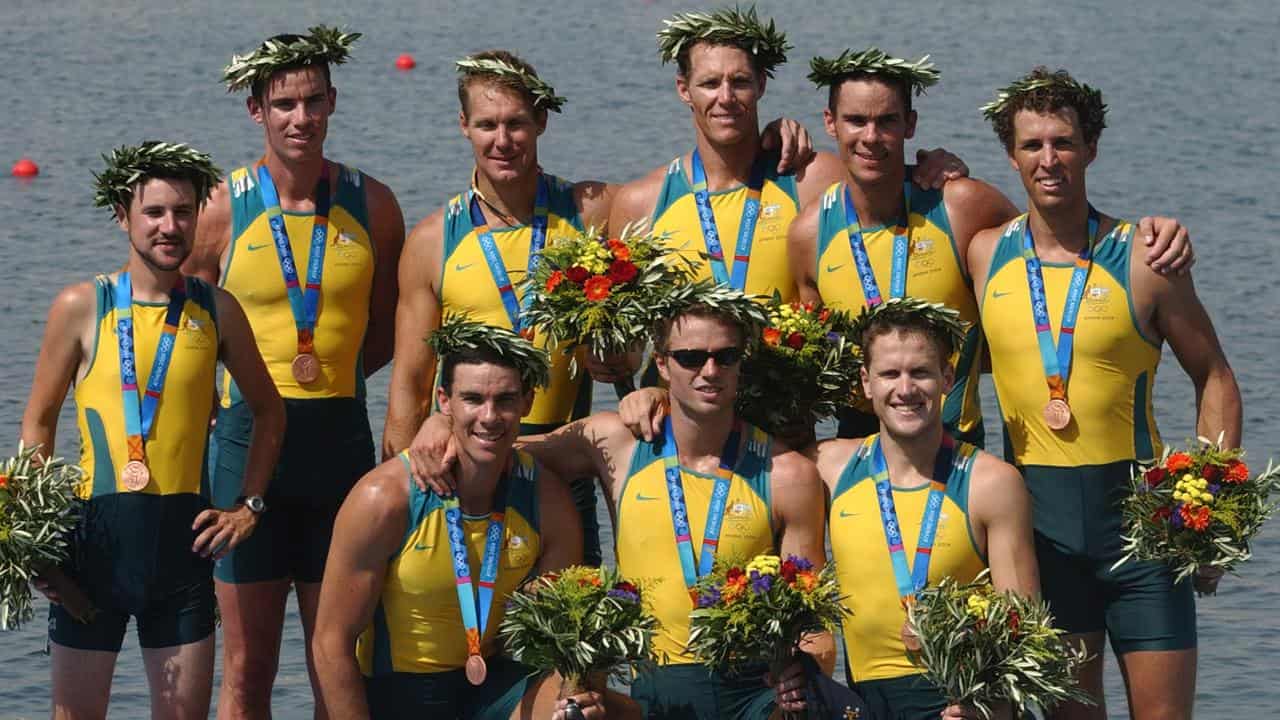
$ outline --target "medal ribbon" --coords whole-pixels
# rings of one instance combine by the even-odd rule
[[[735,252],[732,275],[727,271],[724,260],[724,254],[710,201],[705,171],[699,152],[695,148],[691,157],[693,190],[700,224],[713,276],[717,284],[727,285],[740,291],[744,290],[754,236],[760,210],[760,202],[764,179],[763,167],[759,161],[753,167],[747,187],[747,197],[742,212]]]
[[[186,299],[185,282],[181,275],[171,291],[162,333],[159,340],[144,395],[140,402],[138,394],[132,312],[132,287],[129,272],[121,272],[116,281],[114,291],[117,336],[128,452],[130,460],[145,461],[145,442],[150,433],[176,342],[176,334]]]
[[[736,420],[723,449],[708,510],[700,558],[695,560],[677,447],[670,417],[664,419],[662,454],[670,509],[678,552],[686,585],[691,591],[698,579],[711,571],[714,562],[741,435],[741,423]]]
[[[881,304],[883,300],[863,239],[862,230],[855,206],[849,188],[845,185],[844,204],[847,235],[867,306],[873,308]],[[909,180],[904,186],[905,215],[900,234],[894,233],[891,278],[891,298],[900,298],[905,296],[909,250],[910,201],[911,188]]]
[[[871,456],[873,479],[875,483],[881,519],[900,598],[904,606],[913,602],[915,593],[927,585],[930,560],[947,484],[952,468],[956,442],[944,432],[936,460],[919,535],[914,565],[909,566],[904,547],[901,529],[895,507],[889,475],[878,436],[872,443]]]
[[[1024,220],[1023,245],[1023,256],[1040,354],[1051,399],[1066,400],[1066,383],[1070,375],[1075,326],[1089,271],[1100,222],[1098,212],[1090,205],[1088,220],[1088,241],[1077,257],[1070,281],[1056,349],[1050,323],[1041,264],[1036,253],[1029,217]]]
[[[504,522],[506,510],[508,475],[505,471],[499,480],[488,522],[478,587],[473,589],[466,537],[463,528],[462,512],[456,494],[444,499],[446,527],[452,553],[459,603],[467,640],[469,655],[480,655],[480,641],[484,634],[489,617],[498,569],[498,562],[504,536]]]
[[[314,354],[314,330],[317,319],[331,199],[328,176],[327,161],[316,186],[314,221],[309,251],[305,292],[300,288],[298,275],[277,191],[266,164],[259,165],[257,173],[262,201],[266,210],[269,225],[288,294],[291,309],[297,330],[297,354]]]
[[[478,194],[473,182],[469,204],[470,218],[490,273],[499,292],[513,330],[519,334],[522,329],[522,311],[532,299],[533,293],[527,293],[523,306],[518,300],[490,228],[480,208]],[[539,172],[531,230],[532,234],[527,265],[526,277],[531,277],[536,270],[541,259],[541,252],[545,245],[548,222],[548,183]]]

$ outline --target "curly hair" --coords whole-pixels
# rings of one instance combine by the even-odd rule
[[[525,99],[534,110],[535,115],[547,112],[544,108],[537,107],[537,98],[519,78],[512,75],[465,70],[461,70],[458,75],[457,86],[458,97],[464,115],[469,115],[469,104],[468,89],[473,83],[480,82],[501,87],[510,91]],[[510,65],[536,78],[537,73],[533,65],[506,50],[500,49],[492,49],[473,53],[467,56],[467,60],[493,60]]]
[[[1012,149],[1014,141],[1014,118],[1021,109],[1044,113],[1070,108],[1075,110],[1085,142],[1090,144],[1096,141],[1106,126],[1106,106],[1099,91],[1077,82],[1066,70],[1049,71],[1045,66],[1037,66],[1032,72],[1001,92],[997,100],[984,108],[997,136],[1008,151]]]

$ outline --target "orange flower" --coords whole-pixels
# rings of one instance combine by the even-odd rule
[[[763,332],[763,339],[766,344],[772,346],[776,346],[779,344],[781,337],[781,332],[775,328],[766,328]]]
[[[1166,468],[1172,472],[1178,472],[1190,468],[1193,463],[1191,458],[1188,454],[1180,452],[1175,452],[1168,457],[1165,464]]]
[[[1244,483],[1249,477],[1249,470],[1245,463],[1238,460],[1231,460],[1225,473],[1225,481],[1234,484]]]
[[[610,240],[608,244],[615,259],[620,260],[630,260],[630,249],[623,243],[617,240]]]
[[[0,473],[0,489],[7,487],[8,483],[8,476]]]
[[[1188,505],[1184,505],[1178,510],[1181,516],[1185,525],[1189,528],[1198,532],[1204,531],[1208,527],[1210,516],[1210,510],[1208,506],[1202,506],[1192,509]]]
[[[819,321],[825,323],[829,319],[830,315],[830,310],[824,308],[819,315]]]
[[[796,574],[796,584],[800,586],[807,591],[813,590],[817,586],[818,582],[817,576],[811,571],[801,571]]]
[[[588,300],[595,301],[603,300],[609,296],[611,287],[613,283],[608,277],[596,275],[590,278],[585,282],[584,287],[585,295]]]
[[[565,277],[563,272],[559,270],[555,270],[546,281],[545,290],[549,293],[554,291],[558,285],[564,281]]]

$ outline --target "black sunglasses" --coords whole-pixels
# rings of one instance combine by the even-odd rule
[[[687,349],[669,350],[666,354],[683,368],[690,370],[697,370],[702,368],[709,358],[714,359],[717,365],[721,367],[730,367],[738,363],[743,358],[743,349],[738,347],[727,347],[712,351],[697,349]]]

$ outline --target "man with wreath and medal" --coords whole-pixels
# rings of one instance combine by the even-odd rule
[[[220,717],[268,717],[289,587],[296,588],[304,632],[311,632],[334,517],[347,492],[376,462],[365,402],[365,378],[388,362],[392,354],[397,263],[404,232],[402,215],[391,190],[362,172],[324,157],[324,143],[338,94],[330,80],[330,66],[344,63],[358,34],[317,25],[303,35],[276,35],[247,55],[235,56],[223,72],[228,91],[249,90],[246,106],[252,119],[263,128],[265,152],[253,165],[236,169],[213,193],[187,270],[226,289],[242,303],[271,376],[285,400],[288,424],[260,529],[249,543],[216,563],[215,575],[223,622],[223,682],[218,705]],[[216,426],[213,480],[214,503],[225,508],[245,494],[241,482],[251,421],[234,378],[224,378]],[[317,716],[326,714],[317,694]]]
[[[529,578],[581,562],[581,527],[567,486],[526,453],[513,448],[536,388],[545,386],[550,376],[548,355],[509,330],[453,317],[431,335],[432,350],[441,360],[441,380],[436,392],[441,415],[452,419],[452,442],[457,452],[456,489],[448,496],[419,488],[412,477],[407,452],[397,455],[363,477],[339,512],[322,591],[313,649],[321,691],[331,716],[343,718],[457,718],[495,720],[552,717],[561,691],[560,677],[532,676],[529,668],[502,655],[496,638],[507,596]],[[615,693],[586,692],[572,697],[587,718],[637,717],[634,706]]]
[[[1162,345],[1167,341],[1195,386],[1197,434],[1237,446],[1241,431],[1241,395],[1210,318],[1197,297],[1189,275],[1160,274],[1141,261],[1134,225],[1095,210],[1086,191],[1086,170],[1096,156],[1106,113],[1100,92],[1059,71],[1039,68],[1002,90],[984,109],[1026,191],[1029,212],[998,228],[978,233],[968,251],[1005,432],[1006,451],[1025,476],[1032,496],[1042,590],[1059,626],[1085,642],[1094,659],[1079,678],[1084,689],[1101,700],[1104,631],[1118,657],[1134,718],[1190,718],[1195,689],[1196,623],[1192,581],[1174,583],[1169,567],[1157,561],[1116,563],[1122,557],[1120,500],[1127,491],[1135,461],[1159,457],[1161,446],[1151,402]],[[1065,705],[1053,715],[1059,718],[1104,717],[1102,702],[1095,708]],[[1210,592],[1217,578],[1196,578],[1196,587]]]
[[[22,440],[52,457],[59,411],[72,385],[81,440],[82,512],[64,569],[81,587],[97,611],[84,623],[72,617],[51,593],[49,631],[54,717],[106,717],[115,664],[130,616],[135,619],[155,717],[205,717],[209,710],[214,664],[213,560],[238,547],[256,531],[284,425],[284,407],[259,354],[246,316],[230,293],[179,272],[191,249],[200,211],[221,175],[207,155],[180,143],[149,142],[113,150],[96,180],[95,205],[109,209],[130,240],[125,268],[63,289],[52,304],[21,429]],[[206,462],[207,421],[212,411],[218,361],[237,380],[254,421],[244,479],[246,501],[226,510],[211,509]]]
[[[955,381],[943,401],[943,423],[954,437],[982,448],[986,442],[977,384],[983,363],[982,336],[966,258],[971,238],[980,230],[1003,224],[1018,214],[1013,204],[991,185],[972,178],[957,178],[936,189],[913,182],[904,155],[904,142],[914,136],[918,117],[912,101],[938,82],[940,74],[926,56],[913,63],[873,47],[857,52],[848,49],[833,59],[813,58],[809,79],[820,87],[829,87],[828,103],[823,112],[827,133],[836,140],[846,173],[825,191],[821,201],[807,205],[790,227],[788,256],[801,299],[855,312],[893,298],[907,296],[942,303],[958,311],[968,328],[954,360]],[[1144,218],[1141,222],[1142,236],[1151,249],[1144,260],[1156,268],[1166,265],[1177,272],[1192,260],[1185,232],[1174,219]],[[869,408],[841,410],[838,437],[861,437],[877,431],[879,420]]]

